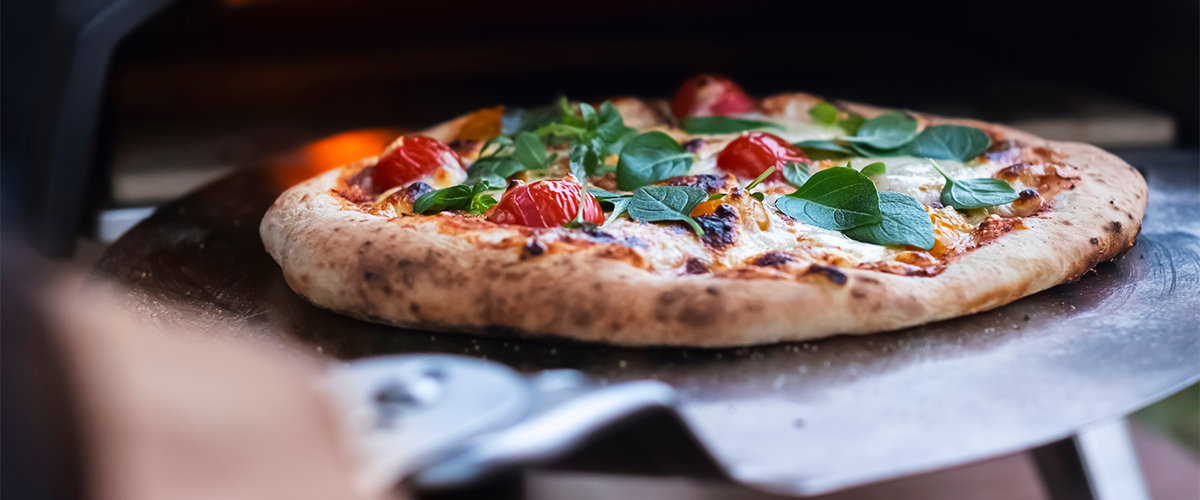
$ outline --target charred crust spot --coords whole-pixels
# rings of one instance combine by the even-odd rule
[[[1093,245],[1099,246],[1098,245],[1100,244],[1100,240],[1098,238],[1094,237],[1092,238],[1090,238],[1089,242]]]
[[[688,186],[703,189],[709,194],[720,192],[727,190],[731,187],[725,177],[711,174],[702,174],[698,175],[689,175],[672,177],[664,180],[657,184],[667,186]]]
[[[972,232],[976,245],[981,246],[987,244],[1016,229],[1025,229],[1026,227],[1022,219],[1018,218],[1003,218],[993,215],[981,222],[982,223]]]
[[[622,241],[622,244],[628,247],[643,248],[648,248],[647,243],[642,238],[635,236],[627,237]]]
[[[879,280],[873,277],[869,276],[863,276],[859,278],[858,277],[858,281],[865,283],[875,284],[879,284],[880,282]]]
[[[364,281],[371,281],[375,277],[374,273],[368,270],[364,270],[363,273],[363,277]]]
[[[576,326],[585,327],[591,325],[594,321],[594,316],[592,311],[584,308],[574,309],[572,316],[572,321]]]
[[[1060,221],[1061,224],[1067,226],[1073,226],[1073,223],[1069,220],[1064,219]]]
[[[867,298],[868,295],[863,291],[856,289],[852,289],[850,292],[851,297],[855,299],[861,300]]]
[[[681,323],[686,325],[698,327],[711,325],[714,321],[718,320],[723,313],[722,308],[716,307],[706,301],[706,304],[688,304],[679,314],[677,319]]]
[[[1109,232],[1113,234],[1120,234],[1123,228],[1122,224],[1118,221],[1112,221],[1105,225],[1104,229]]]
[[[414,302],[415,303],[410,303],[409,308],[410,312],[415,315],[419,314],[421,310],[419,305],[418,304]]]
[[[588,224],[584,224],[580,230],[593,238],[596,242],[611,243],[618,241],[613,235],[604,231],[600,230],[598,225]]]
[[[542,244],[534,240],[530,240],[523,246],[521,258],[525,258],[536,257],[544,254],[546,249]]]
[[[687,259],[685,266],[685,273],[690,275],[693,274],[702,274],[710,272],[705,264],[698,259],[694,258]]]
[[[1030,188],[1026,188],[1019,192],[1019,199],[1023,201],[1027,201],[1032,200],[1038,197],[1039,193],[1034,189]]]
[[[429,185],[423,182],[418,181],[407,186],[404,190],[404,194],[407,200],[414,201],[424,194],[431,192],[434,189]]]
[[[713,213],[695,217],[703,231],[702,241],[707,245],[716,249],[723,249],[729,247],[737,240],[737,212],[727,204],[720,204]]]
[[[844,285],[848,280],[847,275],[840,271],[837,266],[829,266],[818,264],[811,264],[805,274],[815,274],[824,276],[831,282],[838,285]]]
[[[776,251],[772,251],[761,255],[753,261],[754,265],[762,267],[780,267],[792,261],[792,257],[781,252]]]
[[[658,299],[658,306],[661,308],[670,307],[681,299],[682,299],[686,292],[683,289],[667,290],[661,294]]]

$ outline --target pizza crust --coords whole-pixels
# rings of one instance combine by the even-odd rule
[[[1012,232],[966,254],[934,277],[909,277],[860,269],[840,268],[841,277],[813,271],[796,280],[730,278],[710,274],[670,276],[629,265],[636,255],[611,255],[611,245],[577,245],[570,250],[534,255],[515,243],[552,231],[482,224],[449,215],[385,217],[364,213],[333,193],[341,169],[331,171],[287,190],[268,210],[259,229],[266,249],[280,265],[289,287],[316,305],[361,319],[412,328],[492,334],[553,335],[614,344],[720,347],[813,339],[838,334],[859,334],[893,330],[991,309],[1064,282],[1075,280],[1100,262],[1113,259],[1135,244],[1147,200],[1147,186],[1139,173],[1119,158],[1091,145],[1047,141],[1010,128],[976,121],[923,117],[933,123],[963,124],[1064,154],[1067,162],[1079,169],[1081,179],[1065,204],[1039,216],[1023,219],[1028,229]],[[453,136],[453,121],[430,130],[443,139]],[[879,109],[844,103],[863,115],[877,114]],[[343,168],[360,168],[375,161],[371,158]]]

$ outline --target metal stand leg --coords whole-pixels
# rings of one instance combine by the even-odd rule
[[[1045,488],[1053,500],[1144,500],[1148,498],[1142,475],[1134,452],[1125,421],[1119,419],[1104,422],[1082,429],[1074,436],[1031,450]]]

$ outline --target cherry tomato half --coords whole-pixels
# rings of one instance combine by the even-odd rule
[[[726,172],[732,173],[741,178],[751,179],[756,177],[771,166],[781,167],[788,162],[811,163],[803,151],[778,136],[763,132],[756,132],[742,135],[728,144],[717,156],[717,167]],[[772,181],[782,181],[783,177],[779,169],[766,179]]]
[[[584,194],[579,183],[567,179],[562,180],[543,180],[528,184],[519,183],[505,192],[501,199],[488,213],[488,220],[498,223],[520,225],[537,228],[557,227],[575,218],[579,211],[579,205],[582,193],[584,204],[582,220],[589,222],[599,224],[604,222],[604,214],[598,201],[590,193]]]
[[[382,191],[418,180],[422,180],[436,187],[441,187],[461,181],[466,175],[461,159],[455,151],[436,139],[422,136],[402,136],[387,147],[380,156],[373,173],[373,181],[376,190]]]
[[[671,103],[672,112],[679,119],[696,116],[710,116],[752,112],[757,109],[755,102],[736,84],[724,77],[714,75],[702,74],[687,81],[676,93]]]

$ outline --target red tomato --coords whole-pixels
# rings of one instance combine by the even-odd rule
[[[422,136],[402,136],[387,147],[381,155],[374,169],[373,180],[375,189],[382,191],[429,176],[438,174],[443,168],[451,176],[461,173],[465,176],[465,170],[458,154],[446,145],[436,139]],[[436,182],[426,182],[432,185]]]
[[[757,107],[754,101],[736,84],[724,77],[713,75],[701,74],[687,81],[676,93],[671,103],[672,112],[680,119],[695,116],[706,116],[736,114],[756,111]]]
[[[575,218],[579,211],[579,204],[583,186],[571,180],[542,180],[527,185],[520,183],[506,191],[499,202],[489,211],[488,220],[498,223],[520,225],[538,228],[557,227]],[[604,222],[604,214],[598,201],[590,194],[583,194],[584,198],[583,221],[599,224]]]
[[[723,171],[732,173],[741,178],[754,179],[772,165],[780,168],[788,162],[811,163],[803,151],[778,136],[763,132],[756,132],[742,135],[728,144],[717,156],[717,167]],[[778,169],[766,180],[771,181],[783,181],[782,172]]]

